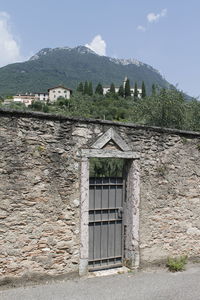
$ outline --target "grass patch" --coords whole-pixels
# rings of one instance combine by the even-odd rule
[[[165,164],[160,164],[159,167],[158,165],[156,169],[158,176],[162,177],[166,177],[165,176],[168,171],[167,165]]]
[[[173,272],[182,271],[185,269],[185,266],[187,262],[187,256],[185,255],[186,256],[182,256],[175,258],[171,258],[170,256],[167,260],[166,266],[168,267],[169,271]]]

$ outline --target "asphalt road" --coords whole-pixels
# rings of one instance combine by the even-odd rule
[[[185,272],[171,273],[165,270],[149,271],[142,271],[135,273],[118,274],[113,276],[109,276],[83,279],[68,280],[49,284],[26,287],[22,287],[5,290],[0,291],[0,300],[72,300],[108,300],[161,300],[200,300],[200,264],[190,266]]]

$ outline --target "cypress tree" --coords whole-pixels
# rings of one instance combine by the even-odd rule
[[[83,84],[84,83],[80,82],[77,88],[77,91],[83,93],[84,87],[83,88]]]
[[[156,88],[155,84],[152,84],[152,96],[155,96],[156,94]]]
[[[131,96],[130,83],[129,79],[127,79],[125,85],[125,93],[124,91],[125,97],[130,97]]]
[[[115,93],[115,87],[114,83],[111,83],[110,88],[110,93],[114,95]]]
[[[89,82],[88,87],[88,95],[91,96],[93,95],[93,89],[92,82]]]
[[[85,81],[83,93],[84,95],[88,95],[88,83],[89,82]]]
[[[142,93],[141,97],[144,98],[146,97],[146,90],[144,81],[142,81]]]
[[[138,93],[137,82],[135,82],[134,91],[134,100],[137,101],[138,99]]]
[[[99,83],[96,88],[95,93],[96,94],[103,95],[103,88],[101,84],[102,83]]]
[[[124,97],[124,88],[122,84],[119,88],[118,94],[120,97]]]

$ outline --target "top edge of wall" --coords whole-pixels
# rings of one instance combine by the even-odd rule
[[[27,111],[13,110],[4,108],[0,108],[0,117],[6,117],[27,118],[32,118],[57,121],[63,122],[65,121],[69,121],[73,123],[97,124],[110,126],[135,128],[136,129],[141,129],[147,131],[152,131],[162,133],[166,133],[186,136],[190,136],[200,138],[200,132],[191,131],[187,131],[176,129],[161,127],[152,126],[135,124],[133,123],[129,123],[114,121],[107,120],[95,119],[76,117],[70,117],[58,114],[52,114],[40,112]]]

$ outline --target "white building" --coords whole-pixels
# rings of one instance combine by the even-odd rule
[[[54,102],[60,97],[62,97],[66,99],[70,99],[71,93],[72,95],[72,90],[68,88],[66,88],[62,86],[58,86],[53,88],[48,89],[48,93],[40,93],[42,92],[31,94],[27,94],[29,93],[23,94],[18,94],[14,96],[13,97],[13,101],[16,102],[25,104],[27,106],[31,105],[34,101],[41,101],[46,103],[49,102]]]
[[[54,102],[60,97],[62,97],[66,99],[70,99],[71,93],[72,95],[72,90],[68,88],[62,86],[58,86],[53,88],[48,89],[49,98],[49,102]]]
[[[28,106],[32,104],[32,103],[35,99],[35,94],[31,94],[25,93],[27,94],[18,94],[14,96],[13,97],[13,102],[20,103],[22,103],[26,105],[24,106]]]
[[[43,101],[47,102],[49,98],[49,94],[47,93],[35,93],[35,101]]]
[[[103,87],[103,95],[105,95],[110,91],[110,87]],[[141,88],[137,88],[138,94],[138,98],[141,98],[142,90]],[[123,82],[123,86],[125,90],[125,85],[128,78],[126,76]],[[132,87],[130,88],[131,94],[131,96],[134,96],[134,88]],[[115,87],[115,93],[118,93],[119,89],[119,87]]]

